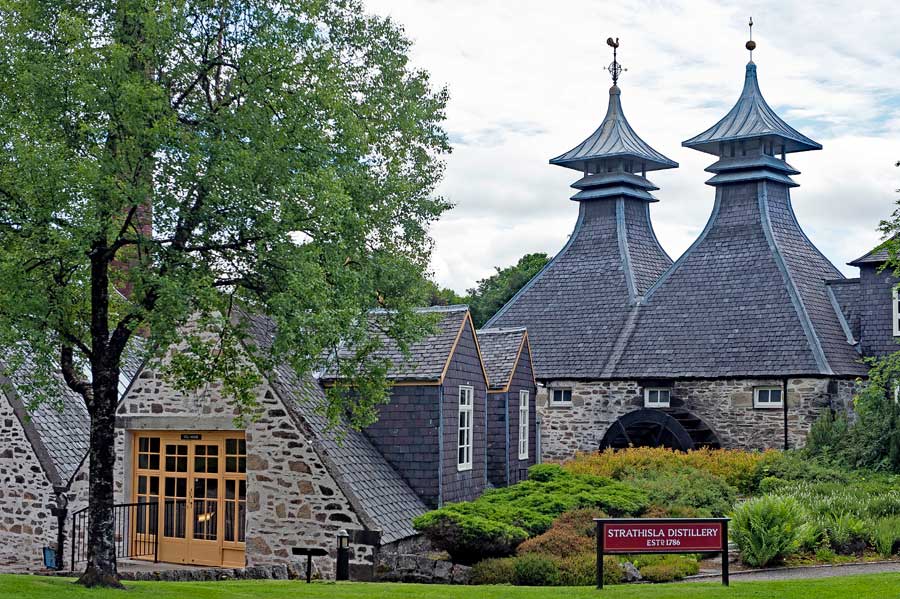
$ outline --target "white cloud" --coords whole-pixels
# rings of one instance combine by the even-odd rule
[[[621,37],[620,60],[628,69],[621,78],[623,108],[633,127],[653,147],[681,164],[680,168],[650,175],[661,189],[651,209],[656,233],[673,258],[685,250],[704,227],[713,203],[713,189],[703,184],[713,157],[680,147],[680,142],[706,129],[723,116],[737,98],[743,81],[747,16],[754,15],[760,86],[769,103],[790,123],[825,146],[823,151],[791,155],[788,160],[803,173],[795,178],[802,186],[793,192],[795,210],[808,235],[848,276],[856,273],[844,263],[864,253],[879,240],[875,226],[892,211],[900,173],[892,164],[900,157],[900,11],[893,2],[820,2],[815,4],[776,0],[745,3],[711,1],[618,3],[571,0],[566,2],[478,0],[366,0],[370,11],[394,17],[414,41],[413,63],[430,71],[437,85],[447,85],[451,94],[446,127],[455,145],[439,192],[457,205],[433,229],[435,244],[433,267],[439,283],[461,291],[492,272],[494,266],[511,264],[528,251],[558,252],[573,228],[577,211],[569,186],[578,176],[574,171],[548,165],[548,159],[578,144],[600,123],[606,108],[609,77],[604,69],[611,59],[605,41],[609,35]]]

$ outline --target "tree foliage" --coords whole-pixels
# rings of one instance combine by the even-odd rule
[[[469,305],[476,328],[482,326],[549,262],[548,256],[544,253],[531,253],[522,257],[515,265],[503,268],[495,267],[495,274],[478,281],[475,287],[467,290],[466,301]]]
[[[422,330],[411,312],[431,249],[426,228],[448,205],[431,194],[442,173],[441,155],[450,149],[441,126],[447,93],[431,89],[427,74],[408,65],[409,41],[391,20],[366,15],[359,0],[226,1],[164,0],[1,0],[0,7],[0,336],[7,370],[29,363],[29,379],[50,381],[59,374],[84,397],[92,419],[91,508],[112,502],[112,445],[119,367],[136,331],[150,337],[144,346],[160,355],[176,342],[182,350],[169,369],[173,382],[186,391],[218,379],[245,413],[252,413],[256,371],[285,360],[303,374],[342,342],[355,351],[341,353],[340,371],[367,393],[331,393],[330,415],[350,411],[355,424],[366,424],[385,395],[384,365],[369,358],[376,347],[365,331],[365,312],[375,306],[394,309],[387,332],[404,343]],[[115,576],[112,530],[99,531],[110,522],[111,510],[92,512],[88,582],[108,582]],[[277,336],[245,361],[236,349],[249,338],[235,307],[268,314],[277,326]],[[184,329],[193,317],[202,326]]]

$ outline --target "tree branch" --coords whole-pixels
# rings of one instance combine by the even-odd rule
[[[83,379],[76,371],[73,356],[73,350],[71,345],[63,344],[61,348],[60,360],[62,373],[64,380],[69,388],[78,393],[83,397],[89,406],[92,399],[92,386],[90,382]]]

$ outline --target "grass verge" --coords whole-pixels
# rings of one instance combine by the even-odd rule
[[[793,599],[876,599],[900,596],[900,574],[890,574],[849,576],[817,579],[761,582],[734,582],[729,589],[715,583],[698,583],[643,585],[619,585],[598,591],[590,587],[560,587],[458,586],[405,584],[325,583],[306,584],[298,581],[235,581],[196,583],[136,582],[126,583],[128,591],[84,589],[75,585],[68,579],[22,575],[0,575],[0,598],[33,599],[145,599],[440,599],[685,599],[753,599],[789,597]]]

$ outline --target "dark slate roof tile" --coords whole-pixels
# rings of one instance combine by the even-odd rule
[[[373,359],[388,359],[392,365],[388,372],[388,378],[395,381],[435,381],[440,380],[460,330],[468,314],[468,307],[463,305],[439,306],[416,309],[419,314],[432,314],[438,317],[434,332],[409,345],[408,356],[404,354],[397,343],[382,332],[375,322],[387,313],[377,310],[371,312],[369,317],[372,322],[371,331],[381,339],[382,348],[374,354]],[[323,374],[323,380],[332,380],[339,375],[332,369]]]
[[[517,359],[526,337],[526,328],[514,328],[512,329],[480,329],[477,334],[491,389],[503,389],[508,385],[513,374]]]

